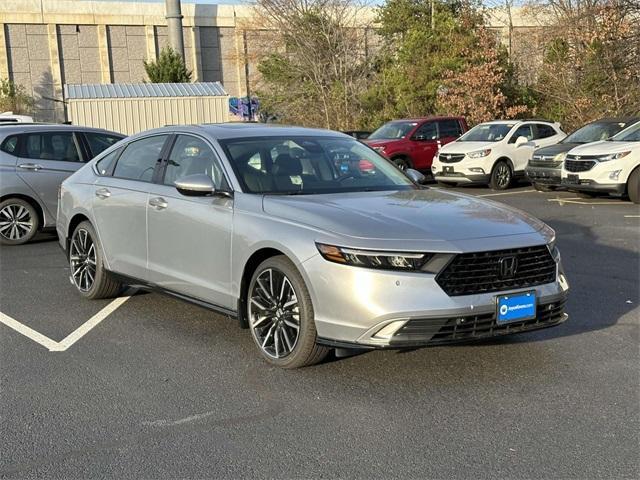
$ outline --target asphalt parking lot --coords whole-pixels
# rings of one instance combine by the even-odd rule
[[[239,329],[234,321],[158,294],[139,293],[126,300],[83,301],[69,282],[66,262],[53,236],[41,234],[34,244],[0,249],[0,477],[95,478],[331,478],[414,477],[447,478],[639,478],[638,442],[640,427],[639,348],[640,208],[631,203],[609,198],[582,199],[568,192],[540,193],[523,186],[501,194],[485,189],[460,189],[515,206],[540,217],[554,227],[572,290],[568,306],[569,321],[559,327],[477,344],[396,351],[379,351],[328,361],[311,368],[287,372],[267,365],[257,354],[248,331]]]

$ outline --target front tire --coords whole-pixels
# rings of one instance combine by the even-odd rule
[[[493,190],[506,190],[511,185],[513,178],[513,173],[510,166],[508,162],[503,160],[499,160],[494,166],[491,173],[490,182],[490,188]]]
[[[0,243],[7,245],[20,245],[28,242],[36,235],[40,221],[38,214],[32,205],[26,201],[19,198],[10,198],[0,203]]]
[[[271,364],[284,368],[298,368],[318,363],[327,355],[329,348],[316,344],[317,334],[314,319],[313,305],[303,278],[293,263],[284,256],[274,256],[262,262],[255,271],[249,285],[247,303],[247,315],[252,336],[263,357]]]
[[[91,223],[84,221],[76,227],[72,235],[69,250],[69,257],[71,278],[79,293],[85,298],[92,299],[110,298],[116,296],[122,289],[122,284],[114,280],[104,266],[102,249],[97,235]]]
[[[631,201],[635,204],[640,204],[640,168],[636,168],[630,175],[627,182],[627,193]]]
[[[400,170],[404,171],[410,168],[413,168],[412,163],[408,158],[404,157],[397,157],[392,160]]]

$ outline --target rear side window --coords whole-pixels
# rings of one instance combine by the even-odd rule
[[[537,130],[537,134],[536,138],[537,138],[541,139],[550,137],[556,135],[556,131],[550,126],[545,124],[536,124]]]
[[[463,133],[458,120],[449,119],[447,120],[442,120],[438,121],[439,131],[439,138],[453,137],[457,138]]]
[[[0,150],[13,155],[17,155],[18,139],[17,135],[7,137],[0,146]]]
[[[45,132],[43,133],[35,133],[25,134],[24,137],[22,157],[32,159],[76,162],[80,162],[81,158],[72,132]]]
[[[156,135],[131,142],[126,147],[116,164],[113,176],[126,179],[151,182],[156,165],[161,157],[161,152],[168,135]]]
[[[107,134],[90,132],[84,132],[85,137],[89,146],[91,155],[94,157],[96,156],[119,141],[125,137],[111,135]]]
[[[123,149],[117,149],[112,152],[106,155],[102,158],[96,162],[96,168],[99,174],[104,176],[109,175],[115,162],[122,150]]]

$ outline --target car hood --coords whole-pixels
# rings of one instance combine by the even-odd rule
[[[567,152],[576,147],[584,145],[580,143],[559,143],[553,145],[536,149],[534,153],[535,155],[554,156],[558,154]]]
[[[440,153],[466,153],[474,151],[479,150],[495,147],[499,142],[495,142],[461,141],[455,141],[441,147]]]
[[[264,195],[263,208],[267,214],[333,234],[362,239],[395,240],[419,240],[452,241],[536,233],[543,229],[550,229],[541,221],[508,206],[453,192],[444,192],[433,189],[418,189],[398,191],[340,193],[333,194],[286,196]]]
[[[403,140],[405,139],[371,139],[373,140],[368,139],[364,139],[363,142],[371,147],[390,146]]]
[[[622,152],[632,150],[640,149],[640,142],[632,142],[610,141],[605,140],[583,145],[574,148],[569,152],[573,155],[601,155]]]

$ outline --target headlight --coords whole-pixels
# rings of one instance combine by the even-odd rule
[[[484,149],[486,150],[481,150],[468,153],[466,155],[470,158],[480,158],[488,156],[491,152],[491,149]]]
[[[632,152],[630,151],[624,151],[626,152],[621,152],[604,156],[597,158],[601,162],[620,159],[625,157],[626,156]]]
[[[567,152],[561,152],[563,153],[558,153],[558,154],[554,156],[554,161],[558,161],[559,162],[564,161],[567,155]]]
[[[320,253],[326,260],[347,265],[378,269],[412,271],[419,271],[433,255],[429,253],[378,251],[363,250],[347,248],[317,243],[316,245]]]

